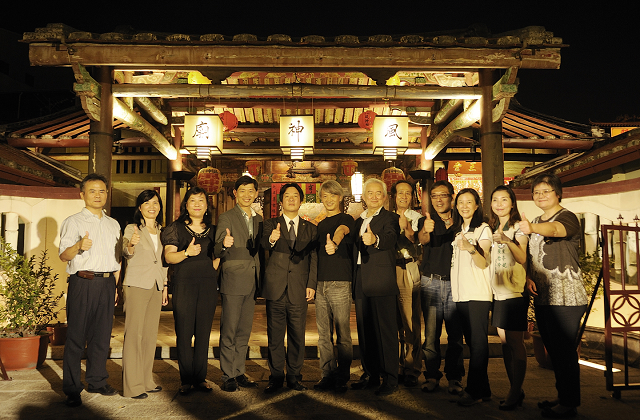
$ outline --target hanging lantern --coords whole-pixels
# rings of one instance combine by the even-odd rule
[[[348,160],[342,162],[342,172],[344,176],[350,177],[355,173],[358,167],[358,163],[354,161],[350,160]]]
[[[383,154],[385,160],[395,160],[398,154],[403,154],[408,148],[408,116],[378,116],[374,119],[373,130],[373,154]]]
[[[211,167],[207,167],[202,169],[198,172],[197,179],[197,185],[202,188],[206,191],[208,195],[215,195],[221,190],[222,186],[222,176],[220,171],[216,168]]]
[[[262,163],[256,160],[246,161],[246,168],[251,177],[256,178],[262,171]]]
[[[377,114],[374,111],[368,110],[360,114],[358,118],[358,125],[362,128],[368,131],[372,129],[374,124],[374,120]]]
[[[448,176],[447,169],[444,168],[440,168],[436,171],[435,176],[435,181],[448,181]]]
[[[354,197],[355,202],[360,202],[362,197],[363,191],[363,175],[359,172],[355,172],[351,177],[351,192]]]
[[[387,187],[387,191],[390,192],[392,187],[396,182],[401,180],[405,180],[404,172],[400,169],[395,167],[391,167],[386,169],[382,172],[382,179],[385,183]]]
[[[292,160],[297,161],[302,161],[305,154],[313,154],[314,142],[314,116],[280,116],[280,147],[283,153],[290,155]]]
[[[232,113],[228,111],[225,111],[220,114],[219,115],[224,127],[224,132],[233,131],[238,125],[238,120],[236,116]]]
[[[183,146],[189,153],[196,155],[197,159],[202,160],[208,160],[212,154],[221,154],[223,149],[223,125],[219,116],[215,114],[189,114],[185,116]]]

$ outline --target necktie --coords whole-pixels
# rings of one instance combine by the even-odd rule
[[[295,242],[296,238],[296,236],[294,222],[292,219],[289,223],[290,224],[289,235],[289,239],[293,242]]]

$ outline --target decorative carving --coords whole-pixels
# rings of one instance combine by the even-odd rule
[[[340,35],[335,37],[335,43],[340,44],[359,44],[359,39],[357,36],[351,35]]]
[[[300,42],[303,43],[316,44],[325,43],[325,39],[323,36],[315,35],[309,35],[301,38]]]
[[[392,43],[393,39],[391,35],[373,35],[368,38],[368,42],[373,43]]]
[[[252,34],[238,34],[233,36],[233,41],[238,42],[253,42],[257,41],[257,36]]]
[[[191,41],[191,39],[190,35],[186,34],[173,34],[166,37],[167,42],[168,41]]]
[[[400,43],[411,44],[423,43],[425,38],[419,35],[406,35],[401,37],[400,42]]]
[[[224,36],[221,34],[205,34],[200,37],[200,41],[213,42],[225,41],[224,40]]]
[[[290,36],[285,34],[273,34],[268,36],[267,41],[270,42],[290,42],[292,41]]]

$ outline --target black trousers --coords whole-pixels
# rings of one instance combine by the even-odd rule
[[[176,342],[179,370],[182,385],[196,385],[205,381],[207,372],[209,343],[213,320],[218,299],[217,282],[215,278],[202,278],[176,279],[172,298],[176,337]],[[195,336],[194,345],[190,345]]]
[[[373,297],[365,296],[362,290],[362,277],[360,268],[357,267],[354,288],[358,338],[362,365],[364,370],[373,378],[381,377],[383,381],[394,387],[398,383],[399,349],[397,323],[397,295]]]
[[[285,360],[286,362],[286,377],[288,384],[302,379],[300,372],[304,362],[306,317],[308,303],[298,305],[291,303],[286,290],[279,300],[266,300],[268,347],[268,363],[271,375],[269,380],[284,381],[285,377]],[[285,352],[284,343],[285,331],[287,336],[287,347]]]
[[[581,319],[586,309],[586,305],[578,306],[536,305],[535,308],[537,325],[544,344],[550,357],[554,370],[559,403],[564,406],[575,407],[580,406],[580,375],[579,360],[577,352],[576,341]]]
[[[456,302],[456,307],[463,320],[463,331],[466,343],[469,347],[470,355],[466,392],[476,399],[490,397],[491,391],[489,384],[487,369],[489,352],[488,347],[488,319],[491,306],[491,302],[485,301],[470,301],[466,302]]]
[[[81,361],[86,346],[87,357],[85,379],[92,388],[99,388],[107,384],[108,375],[106,365],[110,350],[110,342],[113,320],[115,297],[115,277],[96,277],[91,280],[79,277],[74,274],[68,278],[68,291],[66,308],[68,329],[63,359],[63,392],[68,395],[81,392],[84,388],[81,378]]]

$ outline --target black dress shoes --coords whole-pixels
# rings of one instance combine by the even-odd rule
[[[194,386],[194,389],[201,392],[212,392],[213,390],[209,384],[205,381]]]
[[[405,387],[414,387],[418,385],[418,379],[416,376],[412,375],[405,375],[403,383]]]
[[[359,380],[351,384],[351,388],[355,390],[369,389],[373,389],[379,387],[380,383],[380,378],[373,378],[367,375],[362,375]]]
[[[238,388],[238,383],[235,378],[228,378],[230,379],[225,380],[223,384],[222,385],[222,390],[228,392],[233,392],[237,390]]]
[[[327,390],[334,389],[335,383],[335,382],[332,378],[328,377],[323,377],[319,382],[314,385],[314,389],[317,390],[325,391]]]
[[[258,387],[258,383],[254,381],[250,380],[249,380],[247,376],[243,374],[236,377],[235,379],[237,383],[240,387],[247,388],[253,388]]]
[[[90,384],[88,387],[87,392],[92,393],[100,393],[101,395],[108,396],[113,396],[118,394],[118,391],[116,390],[108,384],[105,385],[99,388],[93,388]]]
[[[288,382],[287,385],[288,388],[297,391],[304,391],[308,389],[298,381],[294,381],[296,382]]]
[[[77,407],[83,404],[81,398],[80,393],[79,393],[68,394],[65,400],[65,405],[69,407]]]
[[[185,396],[191,393],[192,389],[192,385],[188,384],[183,384],[179,389],[179,394]]]
[[[147,393],[142,393],[138,395],[130,398],[135,399],[139,399],[137,400],[145,399],[149,396],[148,395]]]
[[[146,391],[148,393],[154,393],[159,392],[163,389],[162,388],[161,386],[156,386],[154,389]]]
[[[548,407],[543,409],[541,413],[542,417],[549,418],[555,418],[559,419],[568,418],[572,418],[577,416],[577,408],[570,408],[564,411],[556,411]]]
[[[264,393],[271,394],[275,393],[276,392],[283,387],[283,381],[273,380],[269,380],[269,381],[266,388],[265,387]]]
[[[391,385],[386,382],[383,382],[375,392],[375,395],[382,396],[390,395],[390,394],[394,393],[397,389],[397,385]]]
[[[334,386],[334,391],[337,393],[343,393],[347,391],[348,390],[347,383],[349,381],[343,380],[337,380]]]

